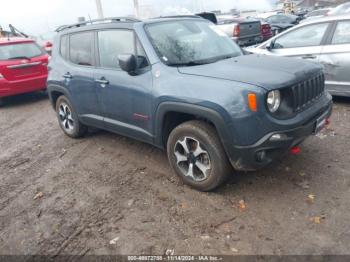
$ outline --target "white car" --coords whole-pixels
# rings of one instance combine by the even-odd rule
[[[339,16],[329,16],[322,18],[309,21],[294,27],[284,32],[257,46],[246,48],[247,52],[266,55],[283,56],[292,57],[309,60],[314,62],[323,64],[326,77],[326,87],[332,95],[346,96],[350,96],[350,14]]]

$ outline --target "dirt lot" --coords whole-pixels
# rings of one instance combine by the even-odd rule
[[[350,254],[350,99],[338,99],[335,106],[332,126],[317,137],[310,138],[303,146],[303,152],[297,156],[291,156],[274,166],[260,172],[234,175],[228,184],[214,193],[199,193],[183,185],[170,171],[165,154],[151,146],[116,135],[104,132],[94,132],[84,139],[73,140],[65,136],[59,128],[53,111],[46,96],[40,93],[20,96],[8,100],[6,106],[0,110],[0,254],[164,254],[165,250],[172,249],[178,254]],[[245,200],[246,209],[238,208],[240,200]],[[110,243],[115,238],[115,244]]]

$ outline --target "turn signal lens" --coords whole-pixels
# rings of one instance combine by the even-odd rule
[[[256,112],[257,112],[257,98],[256,94],[252,93],[249,93],[248,96],[248,104],[251,111]]]

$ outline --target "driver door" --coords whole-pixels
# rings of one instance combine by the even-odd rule
[[[276,38],[271,49],[267,52],[271,55],[293,57],[310,60],[314,62],[318,62],[323,47],[322,44],[326,37],[326,33],[331,23],[320,23],[318,24],[307,25],[288,32]]]

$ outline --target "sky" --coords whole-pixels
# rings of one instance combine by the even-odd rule
[[[95,0],[0,0],[0,6],[1,10],[0,17],[0,25],[6,30],[8,24],[12,24],[19,29],[31,35],[38,35],[53,31],[60,25],[75,23],[78,17],[84,17],[93,19],[97,18]],[[271,3],[276,0],[201,0],[139,0],[140,5],[152,6],[156,11],[158,15],[166,15],[169,10],[181,10],[186,9],[192,12],[198,1],[202,3],[203,11],[218,10],[228,10],[234,7],[242,9],[252,9],[267,10],[271,8]],[[133,15],[133,0],[101,0],[103,5],[103,9],[105,17]]]

